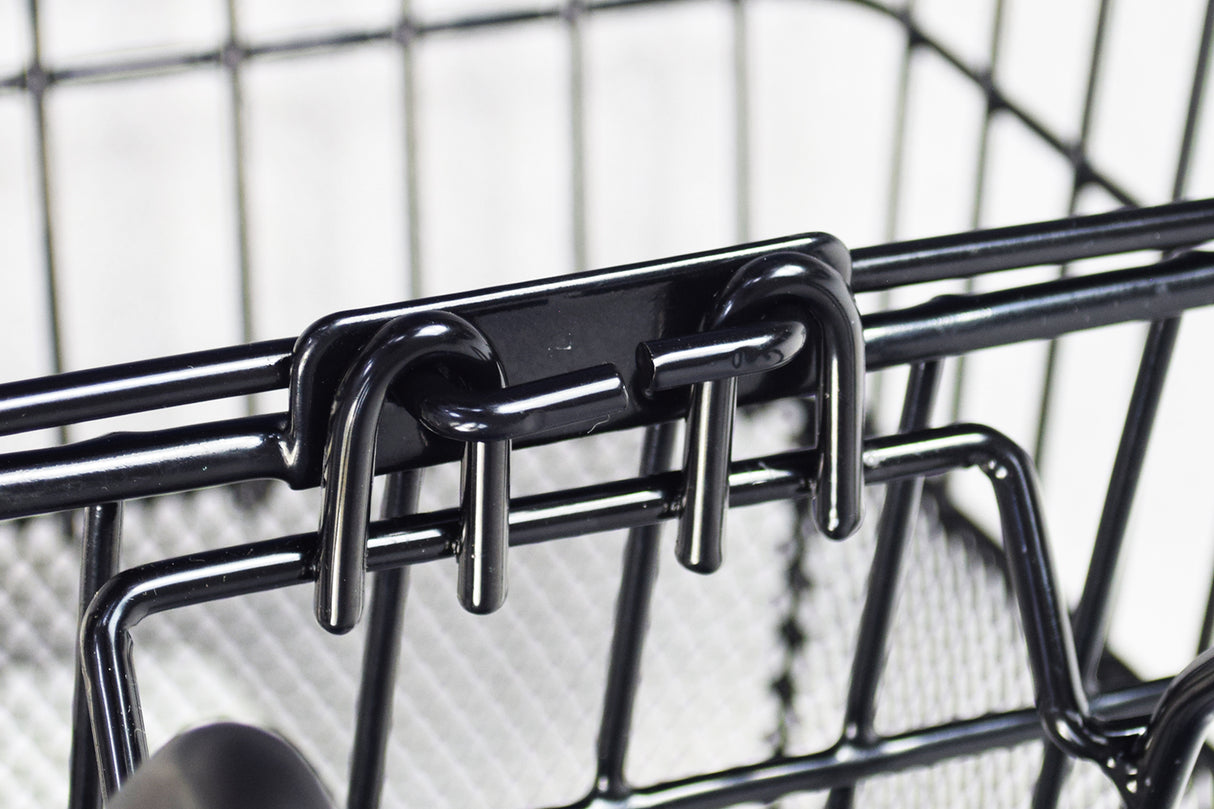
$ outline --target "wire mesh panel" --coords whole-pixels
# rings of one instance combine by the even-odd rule
[[[1148,775],[1170,728],[1187,729],[1207,689],[1173,677],[1209,645],[1210,477],[1202,439],[1213,272],[1201,247],[1214,228],[1214,186],[1205,85],[1214,5],[1191,0],[1160,10],[1137,0],[876,3],[805,0],[279,4],[253,0],[107,6],[0,4],[0,318],[9,350],[0,362],[0,571],[0,757],[14,806],[93,806],[119,776],[181,731],[223,718],[273,729],[298,749],[335,803],[369,806],[1098,805],[1172,800]],[[453,596],[467,541],[469,464],[403,381],[386,393],[372,511],[396,519],[371,525],[366,615],[349,635],[325,634],[313,619],[315,578],[342,391],[387,323],[436,311],[455,311],[490,343],[507,391],[610,365],[587,383],[628,402],[580,420],[510,427],[510,596],[494,615],[470,615]],[[785,299],[729,339],[772,340],[740,384],[724,564],[708,578],[680,569],[686,535],[668,524],[696,511],[688,382],[716,385],[734,372],[662,387],[657,366],[710,324],[736,271],[756,256],[793,251],[848,277],[863,323],[865,521],[841,543],[820,533],[832,409],[822,311],[766,338],[789,318]],[[89,615],[134,651],[118,663],[130,760],[107,758],[106,700],[85,656],[93,717],[78,670],[80,602],[119,570]],[[457,410],[488,391],[463,359],[406,378]],[[1034,488],[1009,446],[1022,446],[1040,474],[1042,497],[1007,493],[1007,479]],[[406,468],[425,468],[416,519],[403,507]],[[1183,800],[1209,803],[1205,752]],[[1054,724],[1057,699],[1076,698],[1081,724]],[[1056,568],[1026,551],[1046,524]],[[568,389],[555,383],[526,399],[528,416]],[[540,280],[629,261],[640,266],[551,283]],[[97,544],[121,534],[120,562],[107,567]],[[1067,607],[1074,640],[1048,631]],[[775,339],[801,359],[777,369]],[[1137,747],[1103,725],[1122,720]]]

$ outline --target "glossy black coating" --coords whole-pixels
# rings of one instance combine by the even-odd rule
[[[928,766],[953,758],[1021,744],[1041,737],[1040,717],[1030,708],[957,721],[946,725],[918,729],[865,744],[842,741],[827,750],[806,755],[781,758],[640,788],[617,800],[593,797],[571,804],[567,809],[723,809],[744,804],[766,805],[797,792],[817,791],[856,783],[862,779]],[[1107,693],[1094,701],[1094,708],[1101,714],[1117,712],[1140,714],[1148,709],[1164,690],[1165,683],[1159,681]]]
[[[694,335],[642,342],[637,348],[638,383],[646,395],[689,386],[697,383],[721,380],[775,370],[789,363],[805,345],[807,333],[804,323],[793,321],[773,321],[713,330]]]
[[[869,370],[933,358],[947,357],[1014,342],[1049,338],[1076,331],[1132,320],[1161,320],[1210,303],[1210,291],[1214,276],[1214,254],[1194,252],[1148,266],[1062,279],[998,292],[940,297],[922,305],[903,310],[878,313],[864,319]]]
[[[508,500],[510,439],[573,424],[598,424],[627,406],[627,395],[618,372],[606,364],[508,388],[497,355],[482,333],[458,316],[440,311],[404,316],[386,324],[363,349],[338,390],[331,419],[326,457],[321,532],[324,542],[316,605],[318,621],[332,632],[346,632],[356,624],[361,609],[365,534],[381,416],[391,393],[433,434],[466,443],[463,465],[464,530],[457,552],[459,575],[457,590],[462,604],[471,611],[484,614],[498,609],[505,599],[506,504]]]
[[[516,381],[525,381],[609,360],[626,373],[632,361],[623,356],[587,358],[600,352],[575,347],[608,342],[575,326],[579,319],[613,335],[657,339],[695,333],[695,319],[709,307],[711,292],[748,259],[782,249],[816,254],[823,236],[811,234],[656,262],[648,266],[655,274],[645,279],[645,265],[616,268],[531,285],[527,294],[517,286],[368,311],[369,326],[358,328],[359,312],[324,319],[297,341],[277,340],[0,384],[0,435],[39,429],[145,410],[281,388],[293,377],[297,401],[305,391],[304,377],[315,375],[331,391],[358,347],[390,313],[442,307],[466,315],[493,337]],[[857,292],[1126,252],[1184,248],[1214,239],[1214,200],[1201,200],[862,248],[852,251],[853,290]],[[518,346],[501,344],[498,334],[510,318],[533,327],[533,313],[541,307],[559,321]],[[604,314],[604,298],[592,293],[593,303],[585,307],[569,298],[586,296],[575,291],[603,283],[605,297],[627,289],[627,324]],[[319,477],[319,461],[307,452],[299,460],[301,478]],[[293,422],[290,445],[303,443],[311,408]],[[513,372],[519,358],[523,368],[554,365],[532,373]],[[668,413],[632,423],[651,423],[676,417]],[[698,271],[707,277],[699,284],[686,280]],[[495,307],[494,299],[512,301],[517,307]],[[569,304],[580,311],[568,317],[560,311]],[[572,351],[579,355],[561,364],[562,353]],[[321,418],[310,428],[323,434]],[[296,367],[303,354],[309,357],[302,367]],[[661,278],[671,272],[669,287]]]
[[[683,513],[676,538],[675,549],[676,558],[684,568],[702,574],[711,574],[719,569],[723,561],[723,541],[729,489],[728,472],[732,449],[733,422],[737,398],[737,379],[731,378],[698,384],[692,387],[691,403],[684,440],[684,486]]]
[[[1051,338],[1076,331],[1135,320],[1161,320],[1210,303],[1210,287],[1214,277],[1214,254],[1193,252],[1152,265],[1085,276],[1073,277],[991,293],[941,296],[921,306],[874,314],[864,319],[869,371],[927,359],[953,356],[1013,342]]]
[[[1095,762],[1131,798],[1137,762],[1134,746],[1146,728],[1146,719],[1108,723],[1091,712],[1078,670],[1070,624],[1053,575],[1035,477],[1029,457],[1019,446],[994,430],[976,425],[958,425],[866,441],[864,457],[866,483],[879,483],[912,476],[935,476],[967,465],[980,469],[991,483],[1000,515],[1007,564],[1025,635],[1038,717],[1049,738],[1072,754]],[[305,534],[161,561],[120,572],[103,586],[86,613],[80,637],[93,728],[106,793],[111,793],[144,758],[142,721],[130,652],[129,630],[146,615],[177,607],[310,581],[316,577],[317,535]],[[510,542],[523,544],[600,531],[637,527],[682,516],[681,473],[674,472],[516,500],[510,507]],[[373,570],[449,557],[461,527],[459,509],[374,523],[367,564]],[[823,454],[812,449],[730,464],[730,505],[737,506],[809,494]],[[954,739],[956,726],[938,731]]]
[[[1115,457],[1083,588],[1073,619],[1078,659],[1086,684],[1093,687],[1110,620],[1112,594],[1131,511],[1179,329],[1179,317],[1152,323],[1148,332]],[[1065,776],[1071,766],[1062,750],[1051,747],[1044,752],[1041,772],[1034,790],[1033,806],[1038,809],[1057,806]]]
[[[471,613],[488,615],[501,607],[507,595],[507,565],[510,451],[510,440],[485,442],[475,441],[467,443],[462,467],[461,498],[460,506],[462,527],[455,551],[457,562],[457,595],[462,606]]]
[[[319,546],[316,532],[246,545],[213,550],[121,571],[102,588],[86,613],[80,634],[90,712],[105,791],[110,795],[147,755],[128,631],[147,615],[187,605],[316,581]],[[681,499],[682,473],[668,472],[656,476],[519,499],[510,504],[510,540],[513,545],[543,542],[582,533],[634,528],[678,517]],[[372,523],[368,545],[368,570],[375,571],[451,557],[461,529],[461,510],[455,509]],[[811,480],[800,470],[807,464],[816,466],[816,452],[805,451],[732,464],[731,504],[737,506],[808,494]]]
[[[433,393],[418,395],[410,408],[425,427],[439,436],[458,441],[489,441],[535,436],[551,430],[581,425],[591,429],[628,407],[628,394],[623,379],[612,365],[603,364],[497,390],[477,392],[457,389],[453,384],[440,385]]]
[[[233,41],[216,50],[193,53],[174,53],[90,64],[60,65],[48,69],[40,65],[36,47],[28,71],[0,78],[0,92],[6,87],[28,91],[33,97],[38,120],[38,140],[45,159],[45,124],[42,120],[43,94],[47,85],[144,71],[175,70],[194,64],[226,64],[234,69],[246,56],[287,52],[316,47],[345,47],[354,42],[381,41],[401,46],[407,63],[412,46],[422,34],[440,30],[461,29],[513,23],[522,20],[567,18],[571,23],[591,11],[615,7],[648,5],[655,0],[592,0],[586,3],[574,2],[558,9],[495,12],[448,20],[418,20],[405,9],[399,18],[374,30],[344,31],[304,35],[259,43],[251,46]],[[910,245],[896,245],[875,249],[869,257],[877,260],[868,269],[878,271],[870,280],[878,287],[930,279],[935,274],[947,272],[963,274],[1003,269],[1010,255],[1027,261],[1035,246],[1045,253],[1066,254],[1067,250],[1075,251],[1058,260],[1070,260],[1093,250],[1103,254],[1110,252],[1121,238],[1139,242],[1136,247],[1127,249],[1157,248],[1164,243],[1161,238],[1174,238],[1177,232],[1190,228],[1197,232],[1208,231],[1208,225],[1201,222],[1202,215],[1209,219],[1208,203],[1192,203],[1193,206],[1207,205],[1206,213],[1197,210],[1189,222],[1168,222],[1158,226],[1139,218],[1149,212],[1132,210],[1105,215],[1105,222],[1084,234],[1078,220],[1065,223],[1053,234],[1068,244],[1055,244],[1049,234],[1049,224],[1008,230],[1000,235],[990,234],[984,242],[974,241],[967,235],[920,242],[918,250],[906,250]],[[1101,186],[1115,199],[1127,204],[1131,202],[1125,191],[1114,186],[1109,179],[1090,163],[1086,145],[1086,131],[1080,134],[1078,142],[1062,141],[1010,99],[1003,96],[994,78],[995,59],[993,49],[989,61],[990,69],[971,68],[919,26],[910,6],[900,7],[887,6],[875,0],[859,0],[858,5],[872,7],[897,22],[906,39],[906,57],[902,74],[904,96],[912,53],[932,52],[932,58],[939,56],[985,95],[987,108],[986,124],[990,123],[992,111],[1014,118],[1072,165],[1075,190],[1090,186]],[[35,403],[34,411],[49,424],[56,419],[76,421],[97,417],[81,412],[117,408],[116,412],[188,401],[216,395],[211,389],[221,390],[223,385],[233,385],[217,395],[234,395],[244,390],[223,372],[217,372],[214,377],[162,397],[151,395],[142,403],[133,406],[133,401],[139,394],[116,397],[107,392],[96,395],[72,415],[69,407],[61,407],[52,399]],[[285,429],[276,433],[283,456],[283,475],[298,481],[307,474],[303,462],[321,445],[312,441],[302,448],[292,441],[296,434]],[[1199,82],[1205,78],[1213,5],[1208,5],[1202,52],[1194,72],[1194,90],[1184,138],[1190,142],[1196,115]],[[46,191],[46,167],[44,158],[42,169],[42,199],[46,213],[46,255],[51,321],[55,321],[54,266],[50,233],[50,206]],[[656,800],[674,804],[703,803],[704,796],[695,797],[696,789],[703,786],[707,779],[700,779],[699,787],[687,783],[682,791],[665,789]],[[1082,129],[1086,130],[1092,90],[1097,85],[1094,65],[1088,76],[1088,92]],[[82,400],[90,397],[82,379],[61,388]],[[1109,2],[1102,2],[1096,40],[1100,41]],[[837,761],[847,764],[853,751],[841,746]],[[58,329],[56,324],[54,340],[57,368],[61,366]],[[1179,169],[1175,196],[1182,194],[1184,169]],[[881,266],[882,250],[895,254],[894,261]],[[1180,205],[1155,210],[1171,218]],[[1081,630],[1077,641],[1081,663],[1085,642]],[[294,359],[285,348],[280,371]],[[1181,163],[1187,162],[1190,150],[1187,143],[1181,150]],[[1199,243],[1209,238],[1208,234],[1185,240],[1189,244]],[[185,447],[169,445],[166,450],[168,456],[180,451]],[[899,146],[894,148],[901,152],[903,122],[899,120]],[[33,39],[37,41],[37,15],[33,14]],[[976,196],[981,198],[982,184],[980,167]],[[189,471],[184,471],[179,482],[183,485],[190,480]],[[576,184],[575,180],[575,220],[579,219]],[[1099,43],[1093,49],[1093,66],[1098,59]],[[896,211],[898,194],[889,194],[893,201],[892,209]],[[739,188],[745,188],[744,174],[739,174]],[[638,803],[648,805],[645,798],[634,795]],[[658,419],[650,411],[645,418],[650,421]],[[264,455],[258,455],[257,463],[267,463]],[[903,108],[895,115],[900,119],[906,116]],[[858,250],[857,256],[862,264],[866,257]],[[985,128],[980,152],[985,150]],[[742,7],[739,3],[737,19],[741,19]],[[998,25],[996,21],[994,39],[998,37]],[[392,459],[382,453],[385,464]],[[737,119],[744,122],[746,116],[738,114]],[[905,106],[905,99],[899,99],[900,108]],[[414,184],[410,183],[410,193],[415,193]],[[1003,5],[999,2],[996,19]],[[745,104],[740,101],[739,109],[745,109]],[[10,397],[0,395],[0,402]],[[7,420],[0,416],[0,426]],[[1174,225],[1180,231],[1169,231]],[[237,153],[237,166],[242,157]],[[894,168],[895,179],[900,169]],[[384,430],[386,439],[391,431]],[[739,132],[745,132],[745,122]],[[580,162],[575,154],[575,166]],[[723,786],[718,778],[715,785]],[[243,372],[233,369],[237,376]],[[575,69],[580,77],[580,67]]]
[[[1147,809],[1174,809],[1179,805],[1214,715],[1214,649],[1201,655],[1172,680],[1156,707],[1136,752],[1141,764],[1136,793],[1129,802],[1131,806]]]
[[[800,252],[845,262],[848,252],[838,241],[824,234],[808,234],[671,259],[462,294],[337,314],[318,321],[301,336],[295,347],[288,397],[290,421],[285,450],[291,474],[304,482],[318,470],[330,406],[337,386],[357,353],[385,323],[402,316],[446,310],[463,318],[487,336],[514,385],[606,364],[617,369],[631,391],[637,391],[636,345],[643,340],[696,333],[716,291],[723,287],[735,270],[753,258],[774,251]],[[385,432],[393,441],[382,441],[377,451],[387,468],[425,465],[458,457],[462,448],[449,442],[428,441],[410,424],[414,417],[389,404],[382,413]],[[595,429],[637,426],[679,418],[686,406],[685,397],[675,391],[660,397],[630,396],[626,409]],[[541,440],[554,440],[583,434],[590,428],[579,422],[573,429],[547,432]]]
[[[1077,650],[1085,678],[1093,683],[1110,616],[1110,601],[1124,538],[1153,427],[1163,392],[1180,325],[1178,317],[1151,324],[1139,364],[1105,498],[1083,592],[1077,605],[1074,619]]]
[[[392,385],[408,386],[407,370],[420,363],[455,363],[476,388],[500,388],[506,384],[503,370],[482,334],[459,317],[442,312],[426,315],[404,316],[386,324],[363,349],[338,389],[329,428],[325,456],[320,534],[321,548],[315,603],[316,618],[322,627],[337,634],[352,630],[361,614],[365,575],[366,535],[374,473],[376,447],[382,409]],[[474,526],[501,525],[505,519],[478,516],[470,518]],[[477,500],[486,508],[501,508],[500,499]]]
[[[922,477],[889,482],[876,530],[876,546],[869,572],[866,594],[854,651],[844,712],[843,738],[865,744],[872,743],[876,737],[874,726],[877,688],[883,672],[904,551],[912,537],[918,516],[923,486]],[[939,360],[911,367],[898,430],[900,435],[928,428],[938,391],[941,369]],[[833,789],[827,799],[827,809],[846,809],[854,804],[854,786]]]
[[[1141,208],[1130,208],[1095,215],[1070,217],[1056,221],[997,228],[862,248],[852,251],[853,288],[857,293],[938,280],[969,277],[1021,267],[1067,263],[1086,258],[1145,250],[1164,250],[1193,247],[1214,239],[1214,200],[1201,200]]]
[[[320,484],[319,449],[311,447],[285,413],[155,431],[117,434],[62,447],[0,454],[0,519],[91,505],[96,502],[146,496],[260,478],[282,479],[298,489]],[[1165,319],[1189,309],[1214,303],[1214,262],[1209,254],[1195,253],[1144,267],[1048,282],[1011,291],[946,297],[920,307],[873,314],[863,318],[867,366],[871,370],[947,356],[1027,339],[1046,339],[1089,328],[1130,321]],[[400,440],[377,449],[378,473],[408,466],[424,466],[460,458],[460,444],[441,440],[426,444],[414,418],[390,403],[384,410],[385,429]],[[687,400],[676,393],[629,397],[629,410],[595,429],[604,430],[681,418],[686,412]],[[793,379],[782,370],[764,376],[753,392],[742,379],[739,402],[812,393],[817,379]],[[602,351],[584,349],[595,365],[609,353],[623,357],[616,365],[627,381],[634,373],[636,336],[631,335],[626,352],[601,344]],[[580,426],[568,433],[555,429],[535,439],[516,442],[522,446],[585,434]],[[625,312],[635,314],[638,303],[633,289]],[[694,333],[697,327],[684,323],[677,333]],[[564,350],[557,372],[577,369],[563,364]],[[683,273],[674,292],[685,292]],[[318,439],[323,447],[327,428],[321,428]],[[318,403],[310,401],[307,412],[315,414]],[[601,313],[605,302],[596,299],[595,304]]]
[[[254,479],[287,479],[289,467],[281,443],[286,420],[280,413],[158,431],[115,433],[62,446],[0,455],[0,519],[85,507],[96,503],[199,488]]]
[[[706,323],[705,332],[763,318],[799,313],[817,340],[818,366],[817,383],[818,437],[823,459],[814,501],[814,517],[820,531],[828,537],[841,540],[857,531],[862,517],[863,486],[861,448],[864,406],[864,343],[860,315],[847,285],[852,272],[847,261],[831,266],[818,259],[793,253],[773,253],[750,262],[730,279]],[[687,477],[684,512],[676,545],[676,556],[684,567],[700,573],[712,573],[722,562],[728,464],[731,452],[732,422],[737,400],[735,377],[693,386],[683,466]]]
[[[1202,200],[1136,209],[861,248],[852,251],[853,291],[862,292],[942,279],[966,277],[1027,266],[1063,263],[1079,259],[1134,251],[1184,248],[1214,239],[1214,200]],[[284,388],[293,362],[292,339],[284,339],[0,384],[0,435],[33,430],[186,403]],[[710,273],[720,282],[749,258],[774,250],[813,251],[818,235],[772,241],[656,263],[653,268],[679,271],[719,261],[726,266]],[[692,293],[691,306],[709,304],[692,286],[678,283],[677,294],[669,294],[656,286],[649,291],[665,303],[657,309],[647,303],[651,327],[633,332],[653,339],[694,333],[694,323],[672,311],[681,294]],[[446,297],[448,310],[487,310],[492,293]],[[351,341],[328,334],[341,318],[355,319],[352,313],[318,324],[313,330],[324,332],[297,344],[297,350],[315,350],[315,343],[328,338],[348,346]],[[583,285],[625,273],[635,277],[641,265],[580,276]],[[657,313],[671,314],[684,328],[654,329],[667,319]],[[551,287],[559,295],[565,294],[567,285],[545,282],[534,287]],[[600,314],[590,320],[600,327],[610,321]],[[518,288],[507,288],[510,299],[519,300]],[[522,308],[531,311],[543,304],[537,300]],[[554,348],[537,346],[548,357]],[[504,347],[509,365],[515,354]],[[559,372],[546,370],[533,378]],[[479,324],[478,311],[470,315]],[[562,371],[578,367],[572,362]]]
[[[603,705],[597,741],[597,765],[594,794],[617,799],[628,792],[624,769],[640,673],[645,636],[648,628],[650,605],[658,571],[661,527],[655,523],[631,529],[625,546],[622,572],[617,600]],[[677,431],[673,422],[647,428],[640,467],[641,476],[646,476],[665,471],[673,461]]]
[[[106,503],[90,507],[85,514],[84,531],[81,553],[81,569],[79,611],[81,618],[98,590],[118,569],[123,510],[121,503]],[[70,756],[68,809],[98,809],[101,805],[101,791],[94,745],[91,730],[80,656],[77,648],[73,700],[72,743]]]
[[[921,461],[956,453],[969,459],[967,463],[982,470],[992,485],[998,505],[1010,581],[1018,603],[1035,690],[1035,702],[1050,740],[1069,754],[1095,762],[1127,798],[1135,769],[1131,747],[1143,727],[1124,724],[1112,726],[1092,718],[1079,670],[1068,615],[1053,573],[1035,473],[1029,455],[1013,442],[991,429],[962,427],[929,431],[941,438],[919,442],[924,451]],[[920,468],[919,474],[935,474],[929,463]],[[866,463],[871,467],[875,459],[866,453]],[[949,447],[930,448],[938,440]],[[949,435],[960,428],[965,434]],[[914,467],[910,459],[900,459]]]
[[[0,436],[183,404],[261,392],[284,388],[289,378],[292,340],[283,339],[179,355],[7,383],[0,386]]]
[[[355,726],[346,803],[347,809],[375,809],[379,806],[384,779],[387,746],[393,722],[393,705],[408,582],[408,567],[398,567],[373,574],[371,603],[355,717]],[[390,474],[386,483],[382,511],[385,519],[415,513],[422,480],[421,470],[411,470]]]
[[[111,809],[291,809],[332,809],[333,805],[314,771],[295,748],[278,736],[256,728],[232,723],[218,723],[197,728],[175,737],[156,753],[106,804]]]

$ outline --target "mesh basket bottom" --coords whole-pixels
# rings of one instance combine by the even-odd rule
[[[412,571],[383,805],[390,807],[522,807],[566,804],[589,792],[624,536],[614,533],[526,547],[511,554],[511,592],[505,609],[489,618],[466,615],[455,602],[453,564],[426,565]],[[824,749],[837,740],[882,493],[872,488],[865,530],[848,542],[831,542],[810,531],[799,504],[780,503],[730,512],[726,565],[710,578],[680,570],[667,546],[661,557],[627,766],[628,779],[639,786],[765,760],[778,749],[791,756]],[[311,588],[298,587],[156,615],[135,630],[135,659],[152,748],[189,726],[225,718],[276,729],[298,746],[336,797],[344,795],[364,630],[335,639],[311,621]],[[1032,692],[1015,606],[996,551],[976,533],[946,527],[934,498],[927,497],[904,563],[885,670],[877,696],[877,730],[889,733],[1030,705]],[[0,626],[0,768],[9,777],[9,805],[45,807],[65,802],[69,728],[77,559],[56,518],[0,526],[0,596],[11,619]],[[218,490],[128,504],[123,565],[312,528],[318,511],[316,495],[271,486],[257,503]],[[1025,806],[1036,776],[1042,746],[1033,743],[867,780],[857,790],[859,806]],[[593,462],[579,464],[560,445],[518,453],[516,493],[581,485],[636,467],[640,440],[627,435],[600,438]],[[738,420],[738,445],[754,455],[792,442],[800,426],[795,412],[776,407]],[[1079,767],[1066,787],[1064,806],[1114,806],[1117,796],[1094,769]],[[422,505],[439,508],[452,503],[456,470],[442,468],[430,477]],[[820,806],[824,795],[789,796],[783,807]]]

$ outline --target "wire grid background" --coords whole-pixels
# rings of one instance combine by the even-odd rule
[[[1171,3],[920,0],[909,11],[936,45],[911,47],[893,16],[839,0],[534,4],[522,2],[304,3],[125,0],[104,5],[0,1],[0,316],[6,346],[0,376],[12,379],[296,333],[332,310],[646,259],[786,233],[825,229],[853,246],[1214,193],[1209,112],[1188,109],[1206,7],[1197,0]],[[619,566],[620,537],[597,537],[513,553],[511,599],[502,615],[476,620],[457,611],[446,566],[418,569],[410,596],[387,805],[518,806],[569,801],[587,789]],[[638,784],[765,758],[787,725],[789,752],[806,752],[834,741],[870,544],[866,538],[836,546],[799,536],[789,507],[764,507],[733,516],[728,566],[710,580],[684,574],[664,556],[628,773]],[[310,625],[307,592],[291,591],[155,618],[137,632],[137,659],[153,747],[188,724],[220,716],[277,726],[297,744],[341,796],[361,640],[329,638]],[[1210,465],[1196,462],[1210,392],[1203,360],[1214,323],[1200,312],[1187,316],[1132,527],[1112,644],[1145,677],[1174,673],[1193,655],[1211,563]],[[881,729],[1028,704],[1023,656],[1004,584],[966,545],[922,528],[908,570],[881,700]],[[76,561],[56,519],[2,525],[5,568],[0,766],[11,770],[15,806],[63,802]],[[1060,354],[1042,474],[1059,571],[1072,598],[1080,587],[1143,330],[1131,325],[1066,339]],[[315,527],[316,495],[272,488],[259,500],[217,491],[130,505],[123,564]],[[967,364],[959,412],[1033,446],[1037,437],[1044,345],[989,350]],[[1032,746],[865,784],[861,798],[1022,805],[1040,753]],[[640,451],[636,436],[518,453],[516,494],[633,474]],[[4,439],[6,450],[283,407],[282,397],[262,395]],[[738,455],[789,445],[796,415],[777,407],[739,429]],[[962,475],[950,490],[984,525],[993,508],[980,483]],[[424,502],[445,507],[455,499],[453,469],[430,475]],[[791,663],[779,630],[791,613],[809,634]],[[899,375],[884,374],[877,419],[891,427]],[[979,288],[1055,277],[1055,267],[979,281]],[[946,284],[895,293],[898,306],[958,287]],[[990,75],[1011,106],[992,107],[976,79]],[[710,634],[680,617],[698,610],[717,616]],[[785,585],[791,567],[814,584],[797,596]],[[791,673],[793,714],[771,684]],[[1135,263],[1123,258],[1073,267],[1076,272]],[[1096,782],[1073,778],[1072,800]]]

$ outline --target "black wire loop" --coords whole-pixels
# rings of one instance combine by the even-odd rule
[[[500,608],[506,595],[506,549],[508,540],[509,459],[512,438],[576,422],[604,419],[628,405],[624,381],[610,364],[509,388],[496,352],[478,328],[454,314],[438,311],[401,316],[385,324],[362,350],[338,388],[330,420],[323,467],[323,497],[315,610],[318,622],[330,632],[343,633],[353,628],[360,617],[365,583],[366,543],[378,427],[383,404],[391,397],[398,399],[436,441],[443,436],[465,441],[461,475],[461,531],[455,548],[458,565],[458,595],[462,605],[471,612],[485,614]],[[467,390],[488,393],[477,408],[470,406]]]
[[[1037,481],[1028,453],[992,428],[965,424],[867,440],[862,462],[868,484],[941,475],[967,466],[981,470],[991,486],[1000,516],[1004,553],[1020,614],[1037,707],[889,737],[844,738],[827,750],[631,790],[618,804],[705,809],[743,802],[772,802],[791,792],[845,786],[891,767],[922,766],[957,754],[1027,741],[1042,734],[1071,754],[1096,763],[1119,788],[1131,809],[1171,808],[1191,773],[1192,763],[1214,711],[1214,652],[1207,653],[1163,690],[1161,682],[1136,693],[1133,707],[1115,719],[1100,708],[1108,694],[1089,702],[1080,677],[1066,610],[1052,567]],[[146,757],[143,719],[131,653],[130,630],[146,616],[180,607],[303,583],[317,576],[310,560],[315,535],[298,535],[154,562],[118,573],[103,586],[86,611],[79,639],[100,771],[107,794],[113,794]],[[519,499],[511,510],[513,544],[541,542],[592,532],[638,527],[676,518],[680,512],[679,473],[661,474]],[[817,448],[729,464],[728,491],[738,506],[802,496],[810,490],[824,452]],[[448,558],[453,552],[445,537],[459,531],[457,514],[438,512],[376,523],[369,560],[374,571]],[[607,805],[594,796],[570,807]]]
[[[817,396],[819,446],[823,448],[814,512],[818,528],[830,538],[843,539],[856,532],[862,517],[862,430],[864,391],[864,341],[860,316],[849,288],[850,264],[842,260],[834,267],[817,258],[797,253],[774,253],[751,261],[737,272],[723,290],[706,324],[705,333],[733,327],[766,317],[779,318],[795,314],[817,335],[820,348]],[[693,385],[685,449],[686,486],[676,550],[680,564],[695,572],[712,573],[720,567],[723,556],[723,527],[727,507],[728,475],[738,375]]]

